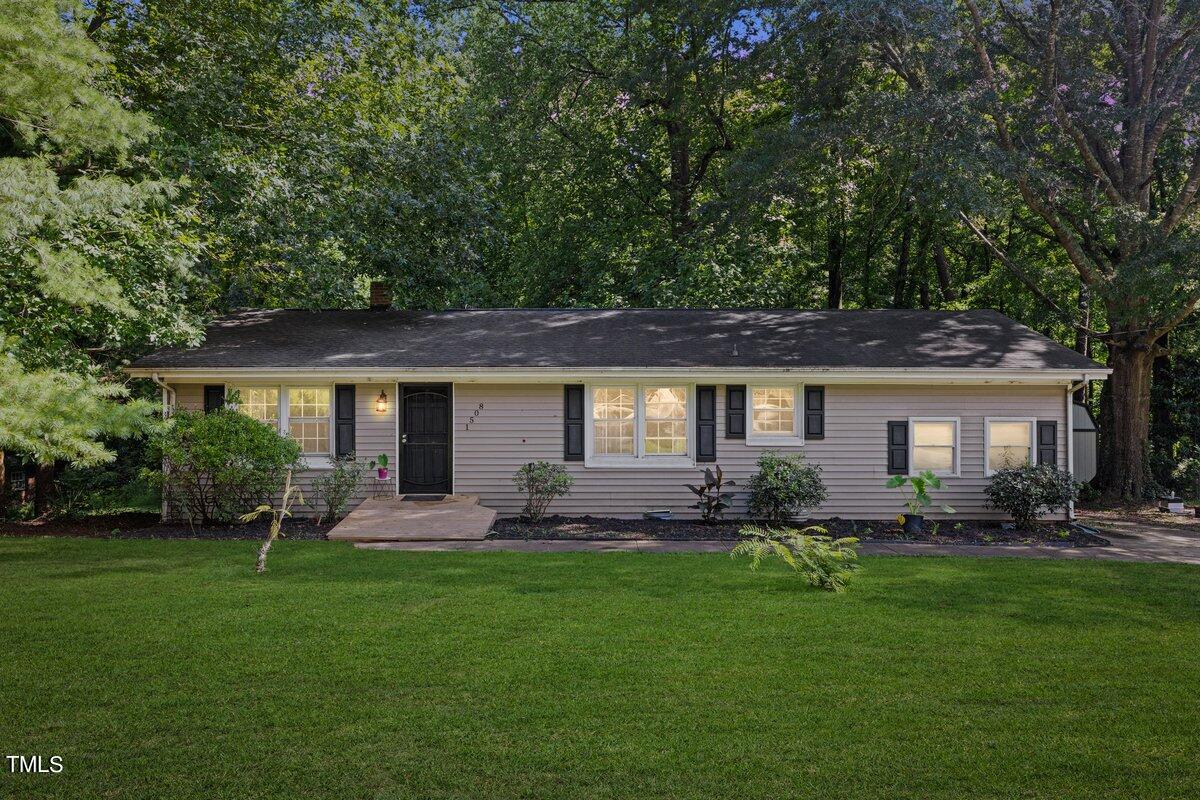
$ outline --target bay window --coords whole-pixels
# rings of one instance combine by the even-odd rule
[[[641,384],[591,386],[587,393],[590,422],[587,439],[587,461],[593,465],[617,464],[636,465],[690,465],[690,418],[690,387],[678,385]]]
[[[958,446],[959,440],[958,430],[959,424],[957,419],[910,419],[911,447],[910,470],[914,474],[929,470],[940,476],[957,475],[959,460]]]
[[[1035,421],[1031,419],[1016,419],[990,418],[985,422],[986,454],[986,474],[990,475],[998,470],[1013,467],[1017,467],[1033,462],[1034,449]]]

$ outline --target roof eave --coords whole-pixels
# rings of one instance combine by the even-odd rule
[[[818,380],[829,383],[955,383],[960,382],[989,383],[1054,384],[1084,380],[1104,380],[1112,373],[1111,369],[1098,366],[1085,368],[888,368],[684,367],[371,367],[352,368],[332,367],[128,367],[125,371],[132,377],[152,377],[179,382],[221,381],[264,378],[356,382],[426,381],[532,383],[611,379],[618,377],[686,377],[689,381],[731,383],[760,379]]]

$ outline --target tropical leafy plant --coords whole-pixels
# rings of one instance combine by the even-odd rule
[[[790,528],[777,530],[750,525],[742,528],[739,534],[743,537],[731,552],[731,557],[749,557],[751,570],[757,570],[763,561],[770,558],[778,558],[794,571],[804,576],[812,586],[835,592],[843,591],[851,574],[859,569],[857,549],[858,539],[853,537],[833,538],[826,535],[826,529],[818,526],[810,526],[800,530]]]
[[[521,516],[531,522],[539,522],[544,516],[549,505],[555,498],[567,495],[574,482],[573,478],[563,465],[542,461],[526,463],[518,469],[512,479],[518,490],[526,494],[526,503]]]
[[[687,488],[698,497],[698,502],[688,507],[700,510],[702,519],[706,522],[714,522],[720,519],[725,511],[731,504],[732,494],[724,491],[726,487],[736,486],[736,481],[724,480],[723,471],[718,464],[711,468],[704,468],[704,483],[699,485],[686,484]]]
[[[1077,497],[1078,488],[1071,475],[1050,465],[1026,465],[998,470],[991,478],[985,490],[989,506],[1009,514],[1018,527],[1027,530],[1033,526],[1041,514],[1054,512],[1065,507]]]
[[[773,451],[766,451],[757,460],[758,472],[749,480],[749,513],[754,517],[773,523],[782,523],[804,510],[818,507],[827,498],[827,491],[822,480],[820,467],[806,463],[801,454],[783,455]]]
[[[886,483],[886,488],[900,488],[905,497],[905,505],[909,513],[913,515],[920,515],[935,504],[929,492],[930,489],[942,490],[943,486],[941,479],[928,469],[916,475],[894,475]],[[955,509],[943,504],[938,506],[943,513],[956,513]]]
[[[253,521],[263,514],[271,514],[271,522],[267,536],[260,548],[256,562],[255,572],[261,574],[266,571],[266,557],[275,540],[283,535],[281,530],[282,522],[285,518],[292,516],[291,509],[294,504],[304,502],[303,496],[299,488],[292,485],[292,473],[289,469],[286,476],[279,507],[275,508],[269,504],[262,504],[252,511],[241,516],[241,521],[245,523]]]
[[[311,492],[313,499],[311,506],[318,514],[317,525],[326,520],[333,521],[339,518],[357,489],[367,467],[352,454],[336,458],[333,462],[332,469],[312,481]]]

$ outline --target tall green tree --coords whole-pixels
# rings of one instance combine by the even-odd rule
[[[489,269],[505,275],[496,285],[506,301],[533,304],[627,304],[664,305],[736,300],[744,276],[779,252],[754,240],[765,228],[717,231],[715,215],[731,157],[747,144],[754,129],[782,109],[771,97],[770,19],[746,4],[725,0],[655,3],[588,0],[570,3],[475,3],[466,27],[464,48],[472,66],[471,101],[478,122],[472,128],[480,143],[480,170],[490,176],[499,233],[489,254]]]
[[[327,307],[362,304],[368,277],[391,280],[399,304],[434,308],[476,301],[483,285],[478,268],[482,240],[489,234],[481,190],[473,175],[470,149],[451,124],[464,88],[453,43],[442,40],[440,31],[402,5],[380,0],[218,0],[210,2],[113,0],[98,6],[97,34],[112,53],[114,73],[123,91],[163,129],[159,159],[163,169],[187,179],[185,197],[196,204],[203,246],[199,269],[206,279],[207,301],[216,311],[238,305]]]
[[[154,132],[147,116],[128,110],[106,84],[109,61],[88,35],[83,9],[44,0],[12,0],[0,23],[0,448],[18,451],[44,464],[62,460],[93,464],[112,458],[100,439],[144,431],[153,404],[130,399],[123,384],[110,378],[112,367],[151,344],[187,341],[197,334],[181,304],[187,292],[191,246],[171,206],[175,188],[146,168],[137,150]]]

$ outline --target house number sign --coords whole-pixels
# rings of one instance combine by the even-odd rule
[[[473,424],[483,411],[485,406],[484,402],[480,402],[477,407],[466,421],[464,430],[470,430]]]

